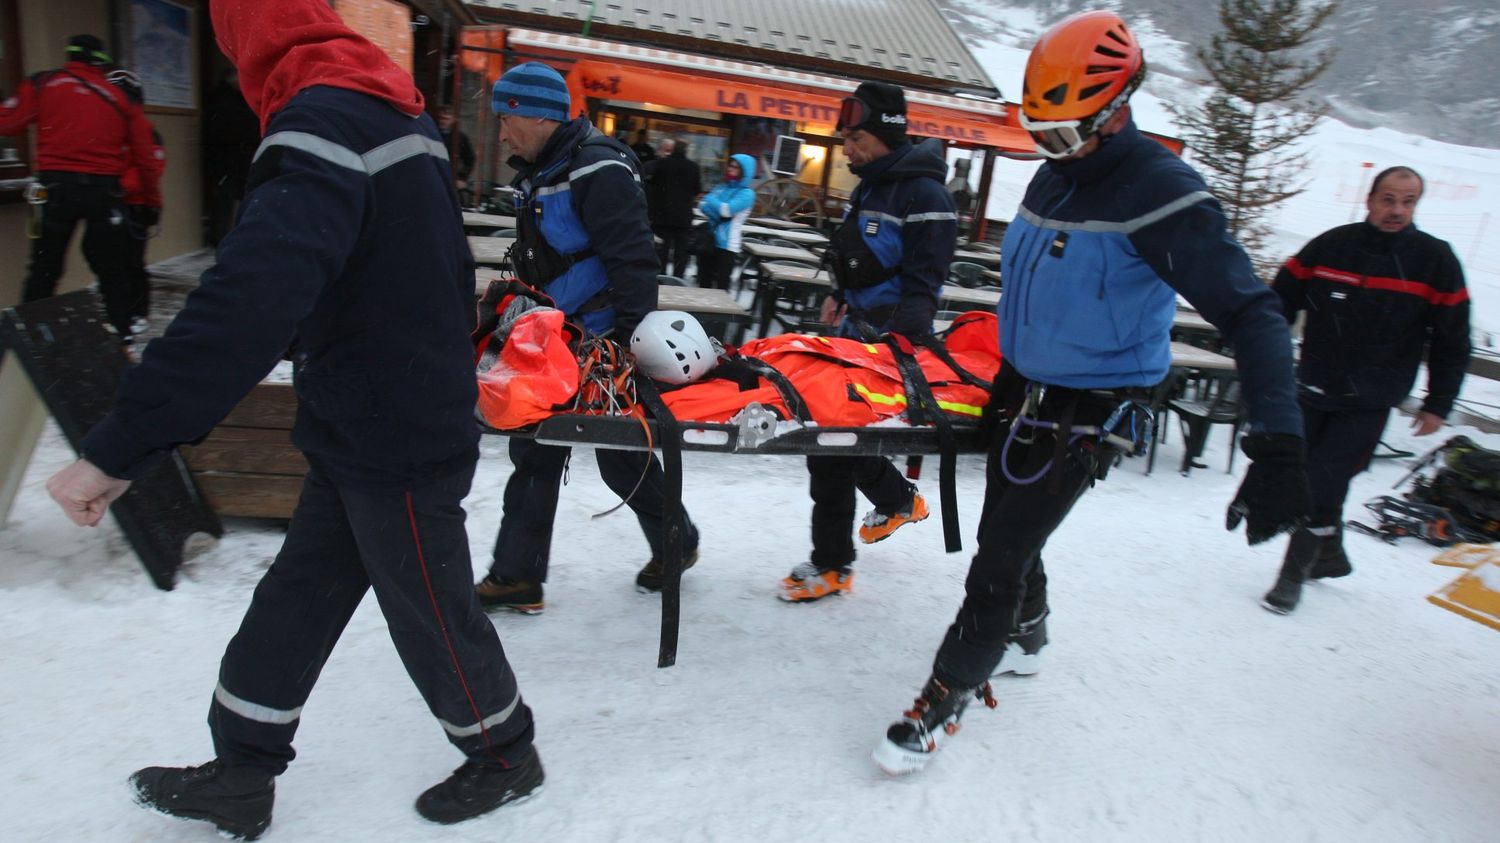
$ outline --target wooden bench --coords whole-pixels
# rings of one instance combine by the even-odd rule
[[[264,382],[258,385],[199,445],[180,448],[196,482],[215,512],[222,517],[251,517],[289,520],[295,507],[308,466],[302,454],[291,444],[291,433],[298,405],[292,384]]]

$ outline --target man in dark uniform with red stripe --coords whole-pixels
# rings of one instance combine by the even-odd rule
[[[137,166],[147,173],[154,158],[152,131],[141,106],[108,80],[104,69],[112,63],[101,41],[93,35],[77,35],[68,40],[68,62],[61,68],[37,74],[21,84],[14,96],[0,103],[0,135],[20,134],[33,122],[38,127],[36,182],[46,190],[39,233],[32,241],[31,261],[24,288],[23,303],[48,297],[55,292],[70,239],[78,222],[86,222],[82,252],[105,290],[124,290],[127,285],[128,235],[120,179],[129,167]],[[123,339],[129,336],[130,315],[122,309],[120,317],[110,319]],[[155,192],[159,167],[142,187]]]
[[[1306,311],[1298,376],[1314,508],[1309,524],[1293,534],[1275,587],[1265,595],[1263,606],[1282,615],[1295,609],[1305,580],[1346,576],[1353,571],[1342,546],[1342,508],[1352,477],[1366,468],[1391,412],[1410,392],[1427,347],[1428,392],[1412,424],[1417,436],[1429,435],[1442,427],[1462,384],[1470,353],[1469,299],[1460,263],[1448,243],[1418,230],[1412,220],[1425,183],[1413,169],[1396,165],[1377,174],[1367,199],[1368,216],[1364,222],[1337,227],[1315,238],[1281,269],[1273,284],[1289,320]]]

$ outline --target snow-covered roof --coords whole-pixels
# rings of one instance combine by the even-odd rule
[[[540,25],[530,15],[569,21],[571,31],[586,23],[592,36],[686,47],[690,42],[699,42],[716,53],[748,57],[770,53],[802,58],[813,64],[840,64],[928,78],[935,87],[953,91],[963,90],[998,96],[998,90],[931,0],[620,0],[470,0],[467,5],[483,19],[506,19],[504,14],[483,13],[487,9],[511,13],[529,26]]]

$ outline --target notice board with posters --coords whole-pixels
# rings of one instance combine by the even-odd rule
[[[193,3],[174,0],[130,0],[128,7],[128,54],[126,64],[141,80],[145,105],[150,111],[191,114],[196,108],[194,69],[197,61],[194,44],[196,10]]]
[[[410,73],[413,68],[413,52],[412,15],[409,7],[393,0],[335,0],[331,5],[349,27],[362,35],[384,51],[396,65]]]

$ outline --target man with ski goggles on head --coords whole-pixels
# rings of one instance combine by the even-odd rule
[[[949,268],[957,236],[957,213],[946,187],[947,169],[942,142],[932,138],[916,144],[907,139],[906,99],[900,87],[886,83],[865,82],[842,103],[838,125],[850,171],[861,179],[850,196],[850,209],[828,247],[835,289],[822,308],[822,322],[837,325],[839,335],[872,341],[877,334],[898,334],[917,339],[931,334],[938,298]],[[928,518],[926,501],[887,458],[876,456],[810,455],[807,460],[813,502],[810,559],[800,563],[782,580],[780,598],[789,602],[808,602],[851,591],[856,488],[874,505],[857,531],[862,544],[882,541],[904,525]]]
[[[1002,418],[990,456],[976,551],[966,581],[966,598],[942,642],[920,696],[875,750],[874,761],[892,775],[920,770],[957,727],[967,704],[978,698],[993,708],[992,675],[1036,673],[1049,608],[1041,549],[1085,490],[1104,475],[1122,448],[1143,447],[1149,438],[1149,397],[1171,366],[1170,332],[1177,293],[1193,304],[1234,345],[1250,421],[1241,447],[1253,461],[1225,520],[1231,530],[1244,519],[1250,544],[1261,543],[1302,523],[1310,506],[1288,328],[1274,293],[1256,277],[1242,248],[1227,234],[1222,211],[1194,170],[1134,127],[1127,101],[1146,73],[1142,51],[1120,17],[1109,11],[1072,16],[1045,32],[1026,64],[1021,119],[1046,161],[1033,178],[1002,245],[1005,293],[998,307],[1003,364],[991,399]]]

